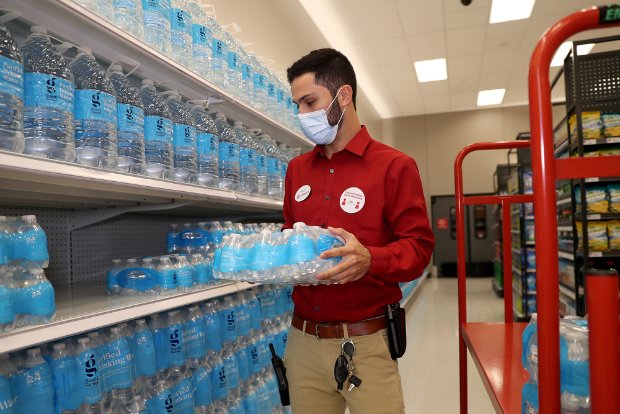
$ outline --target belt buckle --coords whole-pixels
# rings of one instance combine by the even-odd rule
[[[319,328],[322,327],[328,327],[331,325],[328,323],[316,323],[315,326],[315,336],[317,339],[321,339],[319,336]]]

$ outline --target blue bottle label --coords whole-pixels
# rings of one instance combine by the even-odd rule
[[[255,167],[256,165],[256,152],[255,150],[251,148],[241,147],[240,152],[240,164],[242,168]]]
[[[101,376],[102,380],[102,389],[104,393],[113,389],[122,389],[129,388],[133,382],[132,368],[133,360],[133,356],[128,341],[124,338],[120,338],[106,344],[100,359],[100,368],[102,372]]]
[[[145,291],[154,290],[157,286],[160,276],[156,270],[148,268],[133,267],[131,268],[127,268],[119,272],[116,277],[120,288],[130,289],[143,292]]]
[[[294,103],[292,97],[289,95],[287,95],[286,100],[286,106],[287,110],[292,110],[293,108]]]
[[[253,249],[253,260],[251,261],[251,265],[252,269],[258,271],[267,269],[273,267],[273,259],[272,254],[273,250],[273,246],[267,243],[256,243]]]
[[[208,349],[214,350],[218,352],[222,349],[222,343],[219,318],[217,314],[209,314],[204,317],[205,323],[207,345]]]
[[[170,13],[171,23],[171,28],[174,32],[175,30],[184,32],[191,33],[192,27],[192,16],[186,11],[176,8],[172,8]]]
[[[197,133],[197,154],[202,155],[217,154],[219,150],[219,140],[217,136],[213,134],[200,132],[201,133]]]
[[[173,397],[174,407],[174,414],[194,414],[194,408],[193,391],[192,387],[191,378],[188,377],[181,380],[174,389]]]
[[[243,80],[248,82],[253,81],[252,74],[252,69],[250,65],[246,63],[242,63],[241,70],[242,74],[242,78]]]
[[[259,403],[258,396],[255,392],[246,396],[243,401],[245,413],[256,413],[260,412],[259,409]]]
[[[19,314],[42,316],[49,318],[53,316],[56,310],[54,296],[54,289],[50,282],[46,281],[32,286],[24,287],[16,289],[14,298],[15,310]]]
[[[15,378],[15,394],[22,397],[17,399],[17,413],[33,413],[50,414],[54,413],[54,392],[51,371],[48,364],[44,362],[31,368],[26,369],[19,371]]]
[[[117,103],[117,112],[118,132],[126,132],[139,134],[143,134],[144,130],[144,112],[141,108],[128,104]]]
[[[0,56],[0,92],[17,98],[23,101],[23,90],[24,86],[23,77],[23,65],[15,60],[8,58],[4,56]]]
[[[232,70],[238,70],[239,63],[239,59],[237,54],[233,51],[228,50],[227,60],[228,68]]]
[[[181,267],[177,271],[177,282],[179,287],[192,287],[194,283],[192,268],[188,266]]]
[[[198,359],[203,358],[207,350],[206,345],[206,328],[203,319],[198,318],[187,322],[186,322],[183,334],[183,340],[185,344],[186,354],[187,358]]]
[[[173,390],[168,389],[149,399],[146,404],[146,411],[151,414],[171,414],[175,413],[175,409],[173,397]]]
[[[225,45],[224,42],[216,38],[213,38],[212,45],[212,54],[213,58],[219,59],[223,59],[225,58],[224,53],[225,49]]]
[[[210,47],[212,43],[212,31],[207,27],[203,25],[197,24],[192,24],[192,41],[194,45],[206,47]]]
[[[156,116],[145,116],[144,125],[145,141],[159,141],[172,144],[173,126],[173,122],[167,118]]]
[[[165,14],[166,19],[168,19],[168,15],[164,13],[171,8],[171,0],[142,0],[143,11],[154,12],[164,15]]]
[[[249,357],[250,357],[249,361],[250,375],[254,375],[260,372],[261,366],[260,356],[258,343],[257,342],[250,345],[249,352]]]
[[[238,144],[231,143],[227,142],[220,142],[220,160],[223,162],[239,162],[239,153],[240,149]]]
[[[236,359],[238,367],[240,381],[247,381],[250,375],[249,372],[249,363],[248,348],[244,346],[236,355]]]
[[[86,404],[92,404],[101,400],[101,394],[100,373],[97,354],[93,349],[80,353],[77,358],[78,364],[79,374],[78,376],[81,390],[81,394]]]
[[[280,165],[280,169],[282,178],[285,178],[286,176],[287,167],[287,163],[285,162],[281,162]]]
[[[65,357],[60,359],[53,359],[49,362],[52,373],[52,379],[54,384],[56,409],[58,411],[62,411],[62,409],[71,410],[77,410],[82,403],[76,376],[78,367],[76,361],[71,357]],[[0,407],[0,413],[4,412]]]
[[[0,413],[5,414],[14,414],[17,403],[18,397],[17,395],[12,395],[11,390],[11,380],[7,377],[0,375]]]
[[[194,273],[195,283],[199,285],[204,285],[208,283],[209,281],[209,277],[208,273],[207,264],[205,263],[202,263],[198,264],[194,264],[195,273],[194,271]]]
[[[163,328],[153,331],[154,342],[156,351],[156,365],[158,371],[164,369],[168,368],[170,366],[169,361],[167,349],[168,347],[168,339],[166,330]]]
[[[32,73],[28,72],[24,74],[24,107],[43,107],[55,109],[69,113],[73,113],[74,109],[74,84],[68,80],[52,75],[41,73]]]
[[[153,375],[157,372],[156,367],[156,353],[154,339],[152,333],[147,330],[135,332],[132,338],[133,346],[135,352],[134,355],[134,364],[137,376],[140,377],[144,376],[149,377]]]
[[[277,102],[280,104],[284,104],[285,100],[285,91],[279,88],[277,90]]]
[[[196,129],[195,127],[183,124],[173,124],[173,144],[175,149],[183,147],[195,147],[196,143]]]
[[[221,315],[220,324],[220,328],[222,332],[222,338],[223,342],[234,341],[237,337],[237,324],[236,311],[233,307],[233,309],[227,309],[222,311]]]
[[[267,85],[267,89],[268,97],[276,98],[276,87],[274,83],[268,82]]]
[[[113,0],[113,6],[114,10],[125,9],[127,9],[132,12],[135,12],[136,7],[135,0]]]
[[[226,368],[221,360],[219,363],[214,366],[211,373],[212,397],[214,401],[225,399],[228,394],[228,386],[227,381],[228,377]]]
[[[239,372],[235,356],[231,355],[225,359],[224,363],[226,367],[227,387],[229,392],[236,391],[239,386]]]
[[[267,157],[267,170],[269,175],[279,175],[280,173],[279,161],[277,158],[271,157]]]
[[[165,350],[166,350],[169,366],[180,366],[184,365],[185,357],[185,346],[183,338],[183,327],[179,324],[169,325],[165,330],[167,337]]]
[[[262,154],[258,154],[258,161],[257,165],[258,175],[266,175],[268,170],[267,162],[267,158],[266,156]]]
[[[199,366],[194,372],[192,378],[193,385],[194,391],[194,403],[195,407],[206,407],[210,405],[213,401],[211,393],[212,388],[211,383],[210,372],[206,370],[203,366]]]
[[[11,289],[4,285],[0,285],[0,325],[12,323],[15,319],[15,310],[13,300],[13,293]]]
[[[75,120],[95,120],[99,121],[110,122],[116,125],[117,121],[116,116],[117,112],[116,103],[116,99],[114,96],[104,92],[92,89],[80,89],[75,91]]]
[[[253,77],[254,89],[261,89],[265,88],[265,78],[263,74],[254,72]]]

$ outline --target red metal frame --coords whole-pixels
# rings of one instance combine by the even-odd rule
[[[558,248],[555,182],[559,179],[620,176],[620,157],[602,157],[554,160],[553,133],[549,73],[550,63],[555,52],[562,43],[573,35],[586,30],[620,25],[620,6],[602,6],[582,10],[566,17],[547,30],[538,43],[531,58],[529,73],[529,89],[530,121],[535,217],[535,228],[537,271],[539,410],[543,414],[560,413],[559,314]],[[518,147],[518,141],[507,143],[490,143],[476,144],[465,148],[457,157],[455,168],[457,219],[457,236],[459,307],[459,323],[462,329],[466,321],[464,234],[463,207],[466,203],[463,194],[461,167],[464,156],[472,151],[482,149],[498,149]],[[590,363],[592,391],[593,414],[620,412],[620,406],[617,381],[618,371]],[[590,328],[590,339],[597,352],[614,352],[607,348],[596,348],[599,334],[618,335],[617,312],[615,318],[615,327],[609,327],[611,317],[604,324],[599,322],[596,315],[604,314],[607,302],[596,299],[594,295],[604,295],[605,289],[586,289],[588,308],[592,322],[598,320]],[[459,344],[460,370],[461,413],[467,413],[466,350],[461,332]],[[604,354],[597,357],[615,359],[612,355]],[[607,307],[607,312],[614,312],[613,308]],[[607,285],[606,290],[614,289]],[[613,378],[609,379],[610,371]]]

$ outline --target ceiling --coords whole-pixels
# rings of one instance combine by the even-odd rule
[[[213,0],[219,22],[224,24],[234,21],[243,29],[237,36],[242,42],[253,42],[248,48],[271,60],[271,67],[282,75],[286,68],[299,57],[316,48],[330,46],[341,51],[350,58],[356,70],[359,86],[381,118],[389,118],[475,109],[478,91],[488,89],[507,88],[502,106],[527,105],[527,75],[529,59],[537,41],[545,30],[565,15],[593,4],[593,0],[537,0],[530,19],[489,25],[491,0],[473,0],[470,6],[463,6],[460,0],[265,0],[257,1],[235,0]],[[413,61],[447,58],[448,80],[418,84]],[[606,29],[579,35],[576,40],[620,33],[618,29]],[[554,99],[563,100],[563,87],[554,90]],[[600,44],[592,52],[604,50]],[[617,43],[604,48],[618,48]]]

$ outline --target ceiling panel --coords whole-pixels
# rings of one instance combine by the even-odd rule
[[[480,90],[495,89],[507,88],[510,81],[512,77],[512,72],[501,72],[495,73],[481,75],[480,80]]]
[[[395,65],[388,64],[380,66],[380,69],[388,85],[395,84],[399,84],[405,82],[417,81],[417,79],[414,68],[413,63],[409,62],[408,63],[398,64],[393,64]]]
[[[447,57],[446,48],[446,41],[444,32],[432,32],[423,34],[409,36],[406,38],[410,53],[411,58],[413,61],[443,58]]]
[[[475,26],[477,27],[464,28],[462,29],[448,30],[446,35],[447,37],[447,49],[449,57],[458,56],[476,53],[482,53],[484,48],[484,43],[486,28],[486,26]]]
[[[398,102],[401,111],[404,117],[405,116],[413,115],[421,113],[425,111],[424,101],[421,99],[410,99],[406,100],[402,100]]]
[[[447,62],[449,79],[453,77],[466,76],[477,76],[480,74],[483,56],[482,54],[469,54],[471,55],[453,56],[449,56]]]
[[[503,51],[499,52],[493,53],[488,53],[484,54],[482,62],[481,73],[483,75],[491,73],[502,72],[510,72],[513,68],[518,56],[516,53],[509,51]]]
[[[425,101],[428,99],[437,97],[449,97],[449,85],[447,81],[437,81],[433,82],[429,82],[420,84],[420,90]]]
[[[367,42],[365,49],[371,52],[379,65],[393,64],[400,64],[412,61],[409,54],[409,49],[404,37],[398,37],[390,39],[372,39]]]
[[[452,93],[450,97],[451,107],[450,105],[451,110],[465,110],[473,108],[476,106],[477,96],[477,92],[471,92],[469,93]]]
[[[460,0],[443,0],[443,4],[445,12],[452,12],[461,10],[465,8],[486,8],[490,10],[491,0],[475,0],[468,6],[463,6]],[[434,2],[439,2],[439,0],[431,0]]]
[[[441,1],[413,0],[402,0],[396,2],[401,20],[403,30],[406,35],[413,35],[444,30],[444,22],[443,7]]]
[[[456,94],[473,93],[477,93],[479,90],[479,76],[457,76],[455,77],[451,77],[448,79],[449,83],[450,94],[452,95]]]
[[[401,25],[397,7],[394,1],[375,3],[363,5],[361,4],[351,8],[346,12],[357,22],[357,27],[365,39],[389,39],[404,35]]]
[[[450,97],[447,95],[444,96],[439,96],[429,97],[424,99],[424,103],[427,113],[433,113],[450,112]]]
[[[412,82],[408,83],[403,83],[399,84],[391,85],[389,89],[397,102],[413,99],[422,99],[420,87],[417,82]]]
[[[445,27],[449,30],[469,27],[474,26],[483,26],[488,24],[490,9],[486,7],[471,8],[469,7],[464,7],[458,11],[445,13]]]

